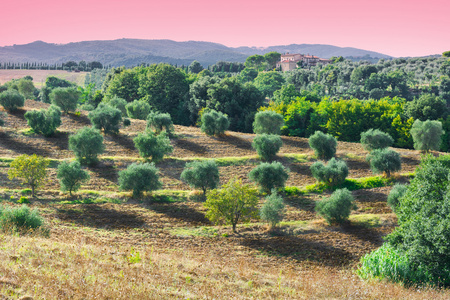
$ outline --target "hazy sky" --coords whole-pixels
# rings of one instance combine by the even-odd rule
[[[284,0],[278,1],[256,0],[230,0],[226,1],[208,0],[149,0],[145,1],[133,0],[2,0],[2,11],[0,19],[0,46],[28,43],[37,40],[55,43],[64,43],[88,40],[105,40],[123,38],[158,39],[169,39],[177,41],[186,41],[191,40],[217,42],[231,47],[244,46],[253,46],[262,47],[271,45],[302,44],[327,44],[345,47],[353,47],[375,51],[394,56],[420,56],[440,53],[450,50],[450,0],[407,1],[393,0]]]

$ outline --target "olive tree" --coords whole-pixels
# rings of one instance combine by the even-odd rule
[[[111,106],[103,104],[99,104],[99,106],[88,114],[88,117],[95,128],[99,130],[103,130],[105,134],[110,133],[118,133],[119,131],[120,123],[122,122],[122,118],[120,110]]]
[[[310,147],[314,150],[315,154],[319,159],[323,159],[328,160],[335,156],[337,144],[336,138],[335,138],[329,134],[325,134],[321,131],[317,131],[309,137],[309,143]]]
[[[331,187],[339,186],[343,183],[348,175],[348,168],[346,162],[341,160],[338,160],[333,157],[326,165],[319,161],[318,161],[311,165],[310,169],[314,178],[315,178],[320,182],[322,182]]]
[[[373,151],[366,157],[369,162],[372,170],[375,174],[381,173],[385,173],[386,177],[391,177],[391,172],[395,172],[401,170],[401,159],[399,153],[393,150],[387,148],[383,149],[377,149]]]
[[[34,132],[38,134],[42,134],[45,136],[50,136],[55,133],[57,128],[61,125],[61,112],[57,106],[51,105],[47,110],[43,109],[39,110],[32,110],[25,112],[24,116],[27,121],[28,125],[32,128]]]
[[[369,129],[368,131],[361,133],[361,145],[362,143],[364,149],[371,151],[377,149],[381,149],[389,147],[393,144],[394,141],[392,137],[387,133],[381,131],[377,129]]]
[[[202,114],[201,121],[201,131],[206,133],[206,134],[210,136],[223,134],[228,128],[229,127],[229,123],[227,115],[223,114],[222,112],[218,112],[214,110],[210,110],[210,111],[205,112]]]
[[[81,95],[80,91],[73,87],[67,87],[65,88],[59,87],[54,89],[53,89],[49,96],[51,100],[51,103],[59,107],[64,113],[68,113],[70,111],[76,111],[77,104]]]
[[[332,193],[332,195],[327,199],[322,200],[317,203],[315,209],[317,213],[326,219],[329,224],[337,223],[341,224],[348,220],[351,211],[357,208],[354,202],[354,198],[349,190],[344,188],[345,189],[339,189]]]
[[[157,134],[161,133],[164,129],[169,135],[174,131],[174,128],[172,120],[170,114],[166,113],[161,113],[151,111],[153,112],[150,112],[147,118],[147,129],[154,129],[156,134]]]
[[[270,224],[271,229],[275,227],[278,223],[282,221],[285,211],[285,205],[281,196],[277,194],[276,190],[273,190],[271,195],[267,196],[263,205],[260,210],[260,218]]]
[[[265,111],[261,111],[255,114],[255,119],[253,123],[253,129],[254,133],[259,134],[274,134],[281,135],[281,128],[284,124],[284,119],[282,115],[273,111],[267,110]]]
[[[144,133],[140,133],[137,137],[133,139],[135,146],[138,149],[140,156],[146,159],[151,158],[152,162],[157,162],[163,159],[164,155],[172,153],[173,149],[172,145],[170,144],[170,140],[165,132],[159,135],[156,135],[152,132],[146,132]]]
[[[258,184],[263,192],[269,192],[275,188],[284,188],[285,183],[289,176],[288,171],[281,163],[277,162],[270,163],[262,163],[249,172],[249,179]]]
[[[203,189],[202,190],[205,197],[207,189],[212,189],[216,188],[219,183],[219,170],[217,165],[214,160],[209,160],[205,161],[196,161],[189,163],[187,163],[181,175],[181,180],[189,184],[191,187]]]
[[[151,106],[147,103],[148,102],[135,100],[135,101],[128,103],[126,106],[127,113],[128,117],[135,119],[146,120],[147,117],[151,110]]]
[[[273,159],[281,148],[283,144],[280,136],[272,134],[259,134],[253,139],[252,147],[256,150],[258,154],[263,160],[268,161]]]
[[[74,152],[78,160],[82,164],[86,164],[88,165],[96,163],[98,160],[97,155],[103,153],[104,149],[103,141],[103,137],[99,130],[89,127],[84,127],[75,134],[69,137],[69,149]]]
[[[1,105],[7,110],[11,112],[15,111],[16,110],[20,107],[24,106],[25,99],[17,90],[13,89],[9,89],[0,93],[0,105]]]
[[[414,149],[428,152],[430,150],[439,150],[441,142],[441,137],[444,133],[442,127],[442,123],[439,121],[433,121],[429,120],[425,121],[416,120],[413,124],[410,131],[412,137],[414,142]]]
[[[144,191],[148,191],[150,192],[158,189],[163,185],[159,180],[159,170],[155,167],[154,163],[133,163],[124,170],[118,172],[118,181],[120,189],[126,191],[132,190],[133,194],[133,197],[141,197]]]
[[[90,178],[88,172],[82,169],[80,164],[77,160],[70,163],[64,161],[58,165],[57,173],[57,177],[60,183],[61,189],[63,192],[68,191],[70,196],[80,188],[82,183],[88,181]]]

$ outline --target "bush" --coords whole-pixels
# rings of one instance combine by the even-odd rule
[[[255,118],[253,125],[253,129],[254,133],[259,134],[272,134],[281,135],[281,128],[284,124],[284,119],[282,115],[277,113],[273,111],[268,110],[266,111],[261,111],[256,113]]]
[[[69,136],[69,149],[74,152],[79,162],[83,165],[90,165],[96,163],[98,160],[97,155],[103,153],[104,149],[103,138],[99,131],[93,128],[87,127],[83,127],[77,134]]]
[[[222,112],[218,112],[214,110],[209,110],[211,111],[205,112],[203,113],[201,119],[202,124],[201,127],[201,131],[205,133],[210,136],[223,134],[228,128],[229,127],[229,123],[227,115],[223,114]]]
[[[50,136],[55,133],[57,128],[61,125],[61,113],[58,107],[52,105],[46,110],[42,109],[39,111],[35,110],[27,111],[24,116],[27,121],[28,125],[32,128],[34,132],[38,134],[42,134],[45,136]]]
[[[163,159],[164,155],[172,153],[173,149],[170,143],[170,140],[165,133],[156,136],[153,132],[148,132],[146,133],[140,133],[137,137],[133,139],[135,146],[138,150],[141,157],[147,159],[150,157],[153,162],[157,162]]]
[[[91,104],[86,103],[80,106],[79,107],[80,110],[91,111],[92,111],[96,108]]]
[[[88,117],[95,128],[99,130],[104,130],[105,134],[110,133],[118,133],[120,124],[122,120],[122,118],[120,110],[107,105],[101,103],[97,108],[89,113]]]
[[[61,186],[62,192],[69,191],[69,195],[72,195],[72,192],[76,192],[80,187],[82,183],[88,181],[90,177],[87,171],[81,169],[81,164],[77,161],[71,163],[65,162],[60,163],[57,170],[57,177],[59,181]]]
[[[59,107],[64,113],[68,113],[70,111],[75,111],[77,106],[78,101],[81,95],[81,94],[76,88],[72,87],[63,88],[59,87],[54,89],[53,89],[49,96],[51,100],[51,103]]]
[[[316,212],[323,217],[324,217],[329,224],[337,223],[341,224],[348,220],[351,211],[357,208],[352,195],[350,191],[344,188],[345,189],[339,189],[332,193],[332,195],[327,199],[318,202],[316,206]]]
[[[12,112],[16,110],[20,107],[24,106],[25,99],[17,90],[13,89],[9,89],[0,93],[0,103],[4,108],[4,109],[9,111]]]
[[[127,127],[131,125],[131,123],[130,119],[126,118],[124,118],[123,121],[123,126],[126,127]]]
[[[108,106],[109,104],[110,106],[120,110],[123,117],[126,116],[127,116],[127,110],[126,108],[127,102],[125,99],[115,96],[112,99],[107,102]]]
[[[260,210],[260,215],[261,219],[269,223],[271,228],[275,227],[278,223],[282,221],[284,214],[285,206],[283,202],[283,198],[277,194],[276,190],[273,190],[270,196],[266,197],[266,200]]]
[[[275,188],[284,188],[285,183],[289,176],[288,171],[281,163],[277,162],[270,163],[262,163],[249,172],[249,179],[258,184],[261,188],[261,190],[268,193]]]
[[[44,182],[47,174],[46,169],[50,162],[49,160],[43,157],[34,154],[30,156],[25,154],[18,157],[11,162],[10,167],[8,171],[8,178],[11,180],[15,178],[19,178],[23,179],[24,183],[23,184],[29,185],[32,190],[32,197],[36,196],[35,195],[35,189],[41,186]]]
[[[367,160],[369,161],[372,171],[376,174],[380,173],[384,173],[386,177],[390,177],[391,172],[395,172],[401,170],[401,159],[399,153],[393,150],[385,148],[386,149],[378,149],[373,151],[367,156]]]
[[[151,110],[150,104],[146,103],[148,102],[135,100],[136,101],[131,102],[126,105],[126,109],[128,117],[135,119],[146,120],[147,117]]]
[[[133,190],[133,197],[141,197],[144,190],[145,191],[153,191],[159,189],[162,185],[159,179],[159,170],[155,167],[154,163],[143,163],[141,164],[133,163],[125,170],[119,171],[118,176],[119,174],[118,182],[121,190],[126,190],[124,191]]]
[[[395,184],[391,190],[388,196],[387,201],[388,204],[394,212],[397,212],[399,204],[399,199],[404,195],[408,188],[408,186],[407,185],[399,184]]]
[[[423,94],[419,98],[412,101],[406,103],[404,109],[406,115],[415,119],[423,121],[428,120],[436,120],[442,117],[446,117],[447,111],[446,103],[438,97],[430,94]]]
[[[381,131],[377,129],[369,129],[368,131],[361,133],[361,145],[362,143],[364,149],[368,151],[371,151],[377,149],[381,149],[389,147],[393,144],[394,141],[392,137],[388,134]]]
[[[332,136],[328,134],[325,134],[320,131],[316,131],[313,135],[309,137],[309,143],[310,147],[314,150],[315,154],[319,159],[323,159],[328,160],[335,156],[336,151],[337,143],[336,139]]]
[[[236,232],[236,226],[240,221],[245,222],[249,221],[252,217],[257,218],[258,216],[257,211],[258,199],[256,190],[249,185],[243,184],[241,180],[235,178],[232,179],[219,190],[215,189],[210,192],[204,205],[208,210],[205,216],[210,220],[218,224],[223,221],[227,224],[231,224],[232,226],[233,232]]]
[[[20,207],[9,207],[5,208],[0,206],[0,227],[5,231],[10,231],[14,232],[22,230],[28,231],[29,230],[38,228],[42,226],[44,222],[43,218],[39,214],[37,209],[30,210],[30,208],[24,204]]]
[[[268,161],[273,159],[281,148],[283,144],[280,135],[264,134],[260,134],[262,135],[258,135],[253,139],[252,146],[257,152],[260,157],[264,160]]]
[[[164,129],[170,135],[174,130],[174,128],[172,120],[170,114],[166,113],[150,112],[147,119],[147,128],[152,128],[154,129],[156,134],[159,134]]]
[[[311,165],[310,169],[314,178],[315,178],[320,182],[322,182],[331,187],[335,187],[340,185],[344,183],[346,178],[348,175],[348,168],[346,162],[341,160],[338,160],[333,157],[326,166],[322,162],[318,161]]]
[[[430,150],[439,150],[441,142],[441,137],[444,132],[442,128],[442,123],[438,121],[432,121],[428,120],[423,122],[417,119],[413,124],[410,132],[414,142],[414,149],[428,152]]]
[[[207,189],[212,189],[216,188],[219,183],[219,170],[215,161],[211,160],[205,161],[196,161],[189,163],[187,163],[181,175],[181,180],[187,183],[192,187],[197,188],[201,188],[205,197]]]

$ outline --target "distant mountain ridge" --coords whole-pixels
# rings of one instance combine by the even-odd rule
[[[308,54],[312,54],[324,58],[329,58],[333,56],[356,57],[369,56],[373,58],[391,58],[390,56],[380,53],[355,48],[316,44],[297,44],[273,46],[263,48],[249,47],[242,47],[232,48],[218,43],[194,41],[180,42],[169,40],[117,39],[119,40],[91,41],[86,41],[63,44],[53,44],[40,41],[36,41],[28,44],[0,47],[0,62],[9,62],[20,63],[24,62],[61,63],[72,60],[77,62],[82,60],[87,61],[99,61],[105,65],[130,67],[144,63],[158,63],[162,62],[180,65],[188,65],[195,59],[205,66],[214,64],[219,61],[244,62],[248,56],[256,54],[262,55],[271,51]]]

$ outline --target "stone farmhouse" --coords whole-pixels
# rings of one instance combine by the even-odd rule
[[[314,55],[292,54],[287,53],[281,55],[281,61],[277,62],[276,67],[281,69],[283,72],[292,70],[297,69],[300,65],[305,67],[309,67],[317,65],[317,63],[328,64],[332,62],[331,60],[327,59],[320,58]]]

